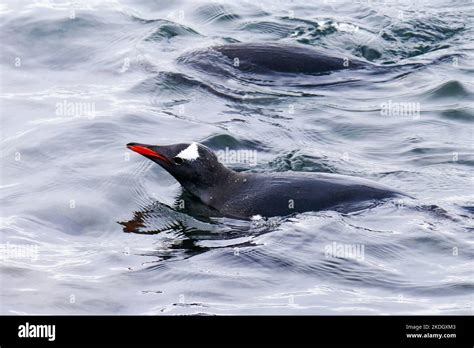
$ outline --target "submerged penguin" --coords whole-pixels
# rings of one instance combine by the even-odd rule
[[[295,213],[324,210],[339,210],[340,207],[349,206],[363,202],[406,196],[402,193],[371,181],[364,179],[335,174],[308,172],[248,173],[236,172],[226,167],[218,161],[217,157],[208,147],[197,143],[162,146],[130,143],[126,147],[157,163],[167,171],[181,184],[183,188],[221,216],[242,219],[250,219],[256,216],[268,217],[277,216],[285,216]]]
[[[337,56],[326,49],[297,45],[262,43],[241,43],[209,47],[188,52],[178,58],[178,62],[189,65],[212,74],[227,76],[233,68],[243,72],[249,72],[261,74],[281,73],[298,74],[319,74],[348,69],[352,70],[374,68],[375,65],[354,57]]]

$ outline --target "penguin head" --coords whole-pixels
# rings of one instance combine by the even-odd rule
[[[201,144],[194,143],[183,143],[165,146],[134,143],[126,144],[129,149],[142,155],[163,167],[167,171],[186,189],[190,192],[199,197],[202,195],[203,191],[221,184],[226,175],[229,170],[219,162],[217,157],[212,150]]]

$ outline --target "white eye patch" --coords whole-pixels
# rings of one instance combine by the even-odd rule
[[[180,158],[188,160],[194,160],[198,158],[199,156],[198,148],[197,143],[193,142],[193,143],[176,155],[176,157],[180,157]]]

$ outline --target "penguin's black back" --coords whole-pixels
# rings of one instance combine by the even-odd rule
[[[237,180],[237,184],[229,183],[225,193],[227,198],[214,207],[225,215],[248,218],[256,215],[267,216],[284,216],[300,212],[324,210],[365,201],[378,200],[398,196],[403,194],[382,185],[363,179],[334,174],[293,172],[277,173],[244,174],[245,180]]]

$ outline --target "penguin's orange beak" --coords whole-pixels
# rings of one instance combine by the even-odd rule
[[[127,143],[127,148],[142,155],[151,157],[155,157],[168,163],[170,163],[169,159],[167,158],[163,155],[156,151],[148,147],[148,145],[133,143],[129,143],[128,145]]]

